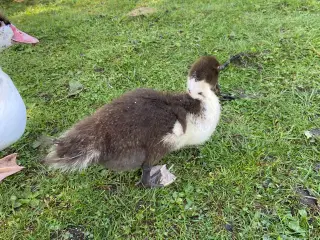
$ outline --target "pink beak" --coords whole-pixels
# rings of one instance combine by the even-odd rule
[[[10,28],[11,28],[14,34],[13,38],[12,39],[13,41],[23,43],[35,44],[39,42],[39,40],[21,31],[14,26],[15,25],[10,24]]]

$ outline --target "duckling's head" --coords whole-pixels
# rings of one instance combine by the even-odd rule
[[[35,38],[23,32],[18,29],[1,13],[0,14],[0,51],[11,46],[14,43],[26,43],[35,44],[39,42],[38,39]]]
[[[189,72],[187,86],[188,92],[192,98],[201,100],[209,97],[213,93],[220,96],[220,91],[218,83],[219,68],[220,64],[214,56],[202,56],[193,64]]]

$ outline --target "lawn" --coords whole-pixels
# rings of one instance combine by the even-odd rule
[[[1,53],[1,67],[13,79],[28,108],[28,122],[25,134],[18,142],[1,153],[0,157],[17,151],[20,165],[26,166],[24,170],[5,179],[0,185],[0,239],[248,239],[320,239],[320,180],[320,138],[307,136],[304,131],[320,128],[320,2],[315,0],[255,1],[181,0],[177,1],[161,0],[45,0],[21,1],[1,0],[0,7],[17,27],[40,39],[39,46],[16,45]],[[220,76],[221,91],[238,96],[236,100],[223,102],[222,116],[216,132],[208,143],[198,148],[187,149],[170,154],[162,160],[177,177],[176,183],[161,189],[144,189],[135,187],[141,172],[115,173],[96,165],[82,172],[67,174],[49,170],[39,162],[46,152],[43,136],[57,136],[77,121],[128,90],[141,87],[170,91],[184,91],[188,68],[200,55],[213,54],[222,62],[240,51],[247,54],[242,60],[230,65]],[[127,13],[140,6],[156,8],[156,12],[147,16],[127,17]],[[71,82],[81,83],[84,88],[70,96],[69,86]]]

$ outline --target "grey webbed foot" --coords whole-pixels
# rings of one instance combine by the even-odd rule
[[[238,99],[237,98],[237,97],[230,94],[221,94],[220,99],[222,101],[230,101]]]
[[[156,166],[147,168],[143,168],[142,178],[140,183],[142,186],[150,188],[163,187],[168,185],[175,181],[176,177],[166,168],[166,165],[160,165]]]
[[[148,168],[143,168],[142,177],[140,183],[143,187],[152,188],[164,187],[162,186],[164,185],[160,184],[161,178],[161,172],[159,168],[156,172],[154,169],[154,167],[150,167]]]

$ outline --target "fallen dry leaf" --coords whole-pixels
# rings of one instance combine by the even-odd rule
[[[225,225],[225,229],[229,232],[233,232],[234,228],[232,224],[230,223],[226,223]]]
[[[137,8],[128,13],[127,16],[136,17],[136,16],[147,15],[154,13],[157,11],[156,9],[148,7],[140,7],[138,8]]]
[[[309,132],[311,133],[313,137],[319,137],[320,135],[320,129],[318,128],[314,128],[316,129],[311,129]]]
[[[318,128],[314,128],[316,129],[312,129],[308,131],[305,131],[304,133],[308,140],[309,138],[310,140],[310,142],[315,142],[318,137],[319,139],[320,135],[320,129]]]
[[[83,89],[83,85],[78,81],[70,81],[69,84],[69,91],[68,96],[72,96],[76,95],[82,91]]]
[[[5,178],[17,172],[21,171],[24,167],[17,165],[16,160],[17,154],[15,153],[10,155],[9,155],[1,159],[0,160],[0,182]]]
[[[50,146],[53,142],[53,138],[45,135],[44,134],[40,136],[39,136],[36,141],[33,142],[32,146],[34,149],[40,147],[44,148]]]
[[[311,195],[309,191],[309,190],[302,188],[297,188],[296,191],[300,199],[299,199],[302,204],[307,206],[319,212],[320,208],[318,204],[317,198]]]

